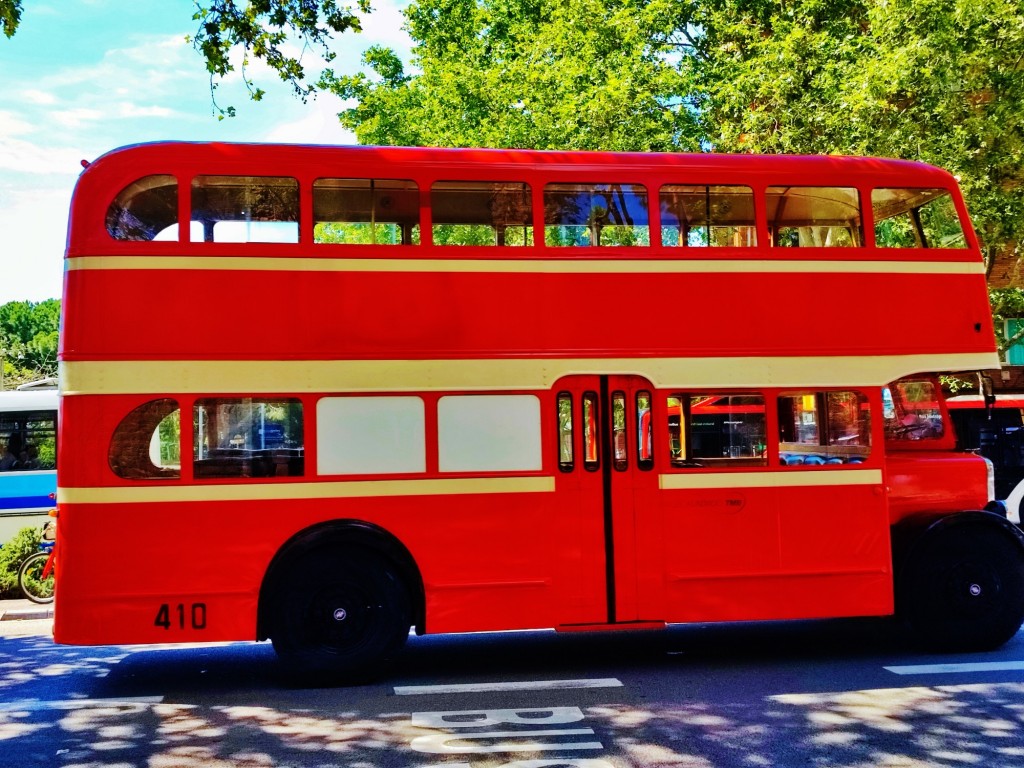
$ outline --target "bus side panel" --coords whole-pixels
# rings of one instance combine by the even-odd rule
[[[329,520],[361,520],[375,524],[396,537],[409,550],[422,576],[426,593],[428,632],[535,628],[596,621],[592,609],[603,600],[604,580],[584,578],[584,571],[600,574],[604,561],[593,540],[601,528],[582,532],[572,508],[557,507],[554,492],[389,498],[79,504],[61,504],[61,532],[76,545],[60,550],[55,636],[59,643],[82,644],[241,640],[256,638],[256,608],[263,576],[275,553],[299,530]],[[211,495],[227,486],[209,486]]]
[[[791,487],[750,487],[731,490],[677,490],[665,491],[663,537],[665,568],[665,619],[671,622],[759,620],[890,614],[894,606],[888,519],[881,486],[837,485],[826,496],[821,488]],[[787,471],[764,473],[784,477]]]
[[[744,307],[742,312],[721,312],[717,302],[725,276],[708,270],[674,275],[668,261],[664,273],[638,274],[547,273],[473,272],[473,261],[466,261],[466,272],[350,272],[76,269],[67,273],[67,312],[76,322],[65,326],[61,339],[62,360],[278,360],[286,349],[289,359],[407,359],[500,357],[512,354],[623,356],[879,355],[965,353],[979,351],[979,335],[974,325],[982,320],[961,298],[984,290],[983,276],[916,273],[879,275],[850,272],[784,272],[730,272],[727,278],[731,306]],[[750,322],[750,318],[778,316],[777,296],[808,294],[877,297],[884,311],[859,313],[857,334],[836,333],[834,323]],[[643,296],[648,320],[645,333],[638,336],[631,323],[606,323],[596,335],[587,314],[564,296],[585,296],[592,306],[617,306],[624,296]],[[224,286],[231,286],[231,295],[272,302],[275,295],[304,297],[286,322],[240,322],[249,309],[224,295]],[[947,310],[933,315],[927,336],[892,333],[893,327],[914,327],[920,311],[914,302],[886,302],[878,293],[883,284],[886,296],[921,295]],[[544,313],[523,313],[523,296],[546,308]],[[678,328],[701,328],[701,333],[680,334]],[[104,307],[103,313],[88,313],[79,307]],[[714,325],[704,322],[710,313],[717,317]],[[692,300],[679,302],[681,291]]]
[[[949,512],[983,509],[987,502],[987,469],[985,460],[976,455],[966,453],[911,451],[901,453],[890,448],[887,461],[891,519],[892,525],[910,514]]]

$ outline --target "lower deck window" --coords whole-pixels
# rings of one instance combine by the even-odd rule
[[[195,404],[193,418],[194,440],[194,474],[196,478],[300,476],[304,474],[304,453],[302,405],[297,399],[216,398],[199,400]]]
[[[422,398],[415,396],[339,396],[322,398],[317,404],[317,470],[320,475],[343,474],[386,474],[423,472],[426,468],[425,406]]]
[[[780,461],[785,466],[801,466],[851,464],[862,462],[870,453],[870,410],[867,398],[858,391],[786,393],[778,398]]]
[[[535,395],[468,395],[441,397],[438,402],[438,449],[439,469],[443,472],[505,471],[534,471],[542,469],[541,426],[540,400]]]
[[[169,398],[163,398],[144,403],[136,407],[120,421],[113,434],[108,453],[108,462],[112,471],[120,477],[131,480],[176,479],[180,477],[180,411],[177,401]]]
[[[736,466],[766,466],[766,430],[764,397],[758,394],[679,394],[668,398],[667,403],[671,464],[681,467],[713,465]]]

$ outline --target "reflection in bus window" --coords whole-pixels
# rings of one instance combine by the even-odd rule
[[[626,425],[626,394],[621,391],[614,391],[611,396],[612,410],[612,449],[613,467],[618,471],[625,471],[628,467],[628,445]]]
[[[663,246],[717,247],[751,247],[756,245],[756,233],[753,194],[748,186],[716,186],[669,185],[661,187],[659,199]]]
[[[945,189],[874,189],[872,193],[872,205],[874,217],[876,243],[879,248],[967,248],[966,239],[951,196]]]
[[[594,392],[585,392],[582,399],[583,441],[583,454],[584,468],[590,471],[596,471],[600,465],[599,454],[598,395]]]
[[[572,406],[573,402],[571,392],[560,392],[557,397],[557,416],[559,440],[559,469],[564,472],[571,471],[574,467],[574,427]]]
[[[190,238],[194,241],[213,242],[259,242],[294,243],[299,241],[299,193],[296,179],[281,177],[214,176],[197,176],[192,183]]]
[[[632,184],[547,184],[544,191],[545,243],[550,246],[649,246],[647,191],[643,186]]]
[[[933,382],[927,379],[906,379],[894,383],[883,389],[883,404],[885,408],[885,436],[887,440],[909,440],[913,441],[942,438],[945,433],[944,422],[939,403],[939,397]]]
[[[529,185],[521,183],[445,181],[435,183],[431,189],[432,242],[437,245],[525,246],[533,244],[531,195]]]
[[[418,186],[413,181],[386,179],[336,179],[327,178],[315,180],[313,187],[314,243],[394,245],[420,244]]]
[[[788,393],[778,398],[780,462],[788,466],[836,465],[861,463],[870,453],[870,410],[867,398],[859,392],[843,391],[839,392],[820,392]]]
[[[150,175],[142,178],[124,188],[115,198],[108,208],[105,221],[107,231],[115,240],[140,241],[150,241],[156,239],[177,239],[178,206],[176,177],[169,175]]]
[[[263,400],[248,398],[217,398],[196,401],[193,415],[194,443],[194,473],[196,478],[301,476],[304,471],[304,448],[302,403],[293,399]]]
[[[637,465],[642,470],[648,470],[653,469],[653,430],[651,409],[652,405],[651,393],[645,389],[636,393],[635,402],[636,423],[637,427]]]
[[[773,245],[785,247],[850,247],[862,245],[862,221],[857,190],[853,188],[775,186],[766,189],[766,214]]]
[[[759,394],[677,394],[667,399],[668,419],[671,461],[674,466],[687,467],[708,465],[751,466],[766,466],[766,426],[764,397]]]
[[[109,447],[108,462],[113,472],[120,477],[132,480],[161,479],[176,479],[180,477],[180,414],[177,402],[169,397],[145,403],[135,408],[120,422],[115,430]]]

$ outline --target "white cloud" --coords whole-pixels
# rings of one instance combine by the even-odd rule
[[[356,144],[356,135],[340,126],[337,115],[345,105],[344,101],[332,94],[320,93],[316,98],[308,101],[302,110],[301,117],[292,121],[279,123],[271,128],[262,139],[268,142],[279,143],[338,144]]]
[[[129,119],[152,117],[170,117],[176,114],[174,110],[165,107],[155,106],[143,106],[127,102],[122,102],[116,105],[116,117]]]
[[[0,110],[0,141],[15,135],[30,133],[34,130],[34,126],[28,121],[23,119],[18,115],[6,110]]]
[[[381,44],[394,48],[399,55],[405,58],[411,47],[412,41],[408,34],[403,28],[405,21],[402,11],[409,3],[390,0],[385,2],[374,2],[372,13],[362,17],[363,36],[373,44]]]
[[[0,304],[15,300],[39,301],[60,296],[63,276],[63,260],[71,187],[70,183],[63,187],[24,193],[0,206],[0,230],[6,233],[3,249],[0,253],[0,268],[4,277],[0,284]]]
[[[52,93],[35,89],[28,89],[20,92],[20,97],[30,103],[40,105],[51,105],[57,103],[57,97]]]
[[[80,161],[83,157],[83,150],[65,147],[56,147],[0,136],[0,169],[39,176],[51,174],[77,175],[81,169]]]
[[[79,129],[84,127],[88,123],[95,122],[101,119],[105,116],[105,112],[99,109],[79,107],[79,108],[60,110],[54,110],[49,113],[49,117],[65,128],[72,129]]]

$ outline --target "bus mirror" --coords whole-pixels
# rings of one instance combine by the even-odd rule
[[[987,418],[991,420],[996,400],[994,392],[994,387],[992,378],[987,375],[980,375],[980,381]]]

